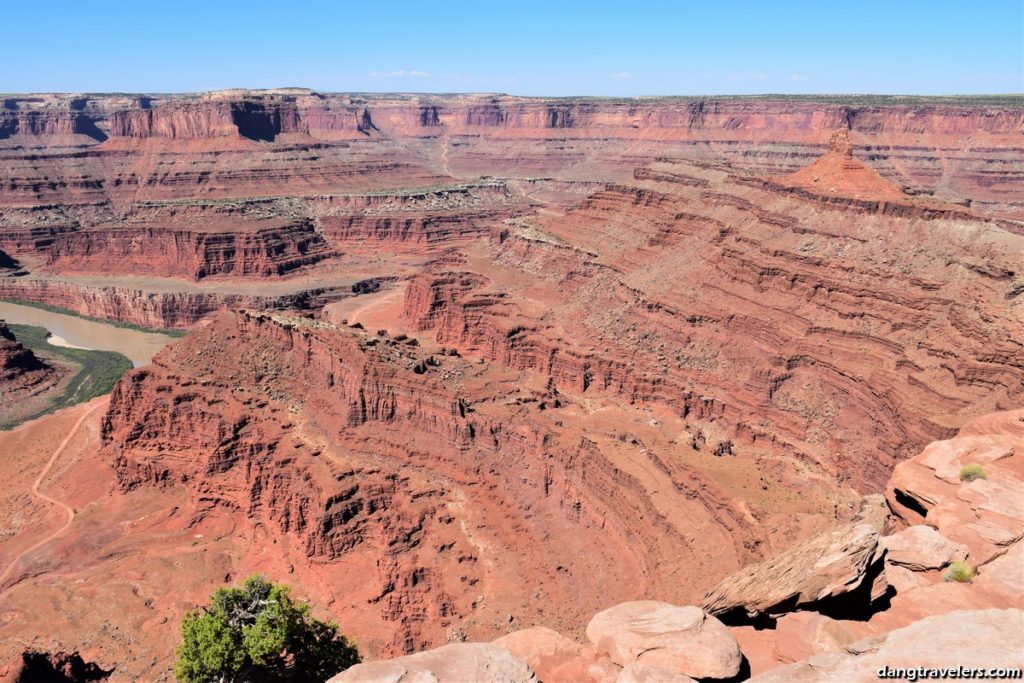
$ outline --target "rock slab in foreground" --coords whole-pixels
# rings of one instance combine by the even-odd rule
[[[960,544],[955,544],[933,528],[925,525],[914,525],[892,535],[880,538],[880,546],[887,550],[886,563],[898,566],[917,572],[939,569],[956,560],[964,560],[967,556],[967,548]]]
[[[616,679],[616,683],[695,683],[693,678],[680,674],[676,674],[639,662],[634,662],[624,668]]]
[[[503,648],[525,661],[542,681],[586,680],[588,667],[594,660],[594,651],[548,628],[542,627],[534,627],[513,632],[493,641],[493,645]]]
[[[861,588],[877,574],[883,554],[879,549],[879,536],[887,511],[881,496],[866,496],[858,519],[852,523],[822,533],[794,546],[763,562],[743,569],[725,579],[705,597],[703,606],[711,614],[720,615],[741,612],[751,618],[763,615],[774,616],[847,594]],[[873,585],[865,603],[879,593]]]
[[[538,683],[537,677],[532,670],[524,661],[505,649],[494,645],[482,643],[457,643],[395,659],[359,664],[330,679],[329,683]]]
[[[599,653],[607,653],[614,663],[623,667],[639,662],[664,671],[697,678],[721,679],[734,677],[739,673],[742,661],[742,655],[735,637],[718,619],[693,606],[681,607],[657,601],[635,601],[621,604],[597,613],[586,628],[587,637]]]
[[[901,668],[1003,668],[1024,667],[1024,611],[1016,609],[1004,610],[991,609],[972,611],[957,611],[924,619],[881,636],[865,639],[847,646],[844,652],[826,652],[789,666],[780,667],[751,679],[751,683],[830,683],[836,681],[855,683],[878,680],[877,671],[885,667]]]

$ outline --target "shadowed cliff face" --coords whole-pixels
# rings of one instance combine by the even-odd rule
[[[266,106],[259,103],[247,102],[233,104],[231,110],[232,120],[237,127],[239,135],[252,140],[261,141],[272,141],[283,132],[303,132],[303,125],[298,110],[293,106]]]
[[[7,253],[1,250],[0,251],[0,269],[12,269],[18,267],[18,262]]]

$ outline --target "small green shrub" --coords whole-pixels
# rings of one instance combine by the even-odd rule
[[[337,624],[312,617],[308,603],[294,601],[288,586],[273,583],[258,575],[252,575],[240,587],[220,588],[211,597],[210,605],[185,615],[182,625],[182,641],[178,648],[174,672],[178,683],[241,683],[245,681],[277,682],[298,681],[323,681],[362,661],[356,646],[339,633]]]
[[[948,582],[970,583],[975,576],[975,570],[966,561],[955,561],[949,564],[943,576],[944,580]]]
[[[981,466],[977,464],[969,464],[962,467],[959,473],[960,480],[968,482],[980,479],[987,479],[987,474]]]

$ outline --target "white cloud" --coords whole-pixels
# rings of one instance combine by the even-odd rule
[[[808,80],[806,76],[802,74],[792,74],[789,76],[789,80],[794,81],[803,81]]]
[[[401,69],[385,72],[375,71],[368,73],[368,77],[374,79],[401,78],[426,78],[430,77],[430,73],[422,70],[407,70]]]
[[[610,73],[609,78],[617,80],[625,80],[631,78],[631,73],[623,71],[618,72]]]

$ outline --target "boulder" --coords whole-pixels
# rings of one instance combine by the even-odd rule
[[[587,672],[587,677],[580,680],[588,680],[594,683],[617,683],[619,677],[623,668],[616,664],[606,655],[597,658],[595,662],[588,667]]]
[[[537,677],[527,663],[504,648],[488,643],[458,643],[394,659],[359,664],[330,679],[328,683],[464,683],[470,681],[477,683],[538,683]]]
[[[671,672],[637,661],[625,666],[617,678],[616,683],[695,683],[694,679],[684,675]]]
[[[896,594],[900,595],[912,590],[928,585],[938,579],[929,577],[925,574],[921,572],[917,572],[898,565],[886,564],[884,573],[887,583],[895,590]]]
[[[861,590],[864,594],[861,607],[865,608],[886,589],[882,568],[883,551],[879,550],[879,534],[885,520],[886,509],[880,496],[867,496],[862,504],[861,511],[855,521],[821,533],[805,541],[798,543],[762,562],[745,568],[729,576],[705,596],[703,606],[709,613],[717,615],[744,615],[748,618],[773,617]]]
[[[914,525],[895,534],[881,538],[878,545],[886,550],[886,563],[906,568],[918,572],[939,569],[956,560],[964,560],[968,554],[966,546],[954,543],[930,526],[922,525]]]
[[[606,653],[615,664],[625,667],[637,661],[665,671],[697,678],[733,678],[740,671],[742,656],[736,639],[724,624],[697,607],[681,607],[657,601],[638,601],[620,604],[596,614],[586,628],[587,636],[599,654]]]
[[[527,663],[542,681],[577,680],[585,679],[587,670],[595,662],[595,654],[592,648],[583,645],[548,628],[542,627],[535,627],[510,633],[492,642],[493,645],[506,649]]]

